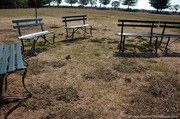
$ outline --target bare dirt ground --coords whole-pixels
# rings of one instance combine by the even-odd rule
[[[26,86],[32,93],[32,97],[26,100],[20,101],[9,101],[3,102],[0,106],[0,118],[17,119],[104,119],[149,118],[179,118],[180,110],[180,105],[179,101],[180,93],[180,59],[180,42],[172,40],[169,47],[168,54],[163,53],[164,47],[158,50],[158,54],[155,54],[144,47],[140,47],[144,43],[148,43],[148,38],[138,39],[128,38],[126,50],[123,55],[118,55],[118,45],[120,38],[115,34],[121,30],[117,25],[119,19],[136,19],[151,20],[180,21],[180,16],[176,15],[166,15],[137,12],[127,12],[108,10],[80,9],[46,8],[40,8],[38,11],[38,17],[43,17],[47,30],[56,30],[56,47],[49,44],[42,46],[42,42],[40,39],[37,45],[38,56],[29,57],[27,60],[29,64],[27,68],[28,72],[26,76]],[[21,42],[17,39],[18,35],[17,29],[13,29],[11,21],[14,19],[34,17],[34,9],[0,9],[0,45]],[[93,24],[93,37],[86,36],[84,39],[81,30],[75,34],[76,40],[65,42],[65,32],[63,23],[61,17],[69,15],[79,15],[82,14],[87,14],[88,18],[87,23]],[[9,90],[11,94],[23,94],[21,79],[22,73],[19,72],[9,75]],[[165,32],[179,34],[179,30],[170,29]],[[28,51],[31,42],[26,42],[26,50]],[[140,32],[145,32],[147,29],[139,29]],[[135,30],[137,29],[127,29],[129,32]],[[51,35],[47,39],[52,40]],[[137,47],[131,47],[134,43]]]

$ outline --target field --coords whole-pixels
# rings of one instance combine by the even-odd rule
[[[32,97],[23,101],[11,101],[3,102],[0,106],[0,118],[17,119],[115,119],[138,118],[180,118],[180,60],[180,52],[179,41],[172,42],[168,50],[169,54],[165,54],[162,50],[158,50],[158,55],[145,48],[142,43],[148,43],[148,38],[142,38],[138,39],[128,38],[127,44],[129,44],[123,55],[118,55],[118,45],[120,38],[115,34],[121,30],[117,25],[119,19],[136,19],[151,20],[180,21],[180,16],[176,15],[167,15],[138,12],[127,12],[108,10],[82,9],[48,8],[40,8],[38,11],[38,17],[43,17],[45,24],[47,30],[56,30],[56,48],[50,44],[43,46],[40,39],[37,45],[37,49],[38,55],[26,58],[29,64],[27,68],[28,72],[26,76],[26,86],[32,93]],[[0,9],[0,45],[9,44],[19,42],[18,38],[18,31],[12,27],[13,25],[11,21],[14,19],[34,17],[34,9]],[[82,37],[81,30],[75,34],[76,40],[65,41],[65,35],[64,24],[61,17],[69,15],[79,15],[81,14],[87,14],[88,18],[87,23],[93,24],[93,37]],[[10,74],[9,78],[10,94],[22,94],[21,76],[21,72]],[[165,32],[180,34],[179,30],[172,29]],[[27,45],[26,50],[28,50],[31,42],[26,42]],[[128,28],[129,32],[135,30]],[[143,33],[146,29],[140,29]],[[48,37],[50,41],[53,38]]]

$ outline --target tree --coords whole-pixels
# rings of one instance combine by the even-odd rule
[[[120,5],[120,1],[113,1],[111,4],[113,8],[118,8]]]
[[[128,10],[130,6],[135,6],[137,4],[138,0],[124,0],[122,4],[124,5],[128,5]]]
[[[149,4],[156,9],[157,9],[157,13],[159,10],[165,9],[169,7],[169,1],[171,0],[149,0]]]
[[[96,4],[97,0],[89,0],[89,1],[91,5],[91,7]]]
[[[54,0],[45,0],[45,4],[48,4],[50,7],[50,3]]]
[[[79,3],[83,5],[87,5],[89,2],[89,0],[79,0]]]
[[[173,11],[171,12],[177,12],[178,9],[180,9],[180,5],[176,4],[177,5],[171,5],[170,4],[169,9]]]
[[[56,0],[57,2],[57,6],[59,6],[59,4],[63,1],[61,0]]]
[[[71,4],[71,8],[73,3],[74,5],[75,3],[79,1],[77,0],[65,0],[65,2]]]
[[[106,6],[106,5],[110,3],[111,0],[99,0],[99,2]]]

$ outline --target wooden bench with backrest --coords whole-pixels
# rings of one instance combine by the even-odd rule
[[[22,51],[20,43],[16,43],[18,44],[14,44],[8,45],[0,46],[0,76],[1,84],[0,82],[1,87],[0,92],[0,98],[1,100],[12,99],[23,99],[27,98],[31,96],[31,92],[25,87],[25,78],[27,71],[25,64],[26,65],[27,65],[27,61],[26,63],[23,58]],[[22,84],[24,88],[28,94],[24,96],[9,96],[8,93],[8,79],[7,79],[9,75],[20,70],[24,71],[22,77]],[[1,95],[3,90],[3,83],[5,80],[5,96],[3,96]]]
[[[37,42],[39,38],[43,38],[44,40],[44,46],[46,43],[47,42],[54,45],[55,35],[55,31],[52,31],[44,30],[44,23],[42,18],[24,18],[26,19],[22,19],[12,20],[12,23],[16,24],[13,27],[18,29],[19,37],[18,37],[21,41],[23,50],[24,52],[24,44],[23,40],[33,40],[33,44],[31,49],[36,55],[35,48],[36,42]],[[53,36],[53,43],[51,43],[47,40],[46,35],[49,35],[47,34],[52,34]],[[26,30],[23,28],[27,28]]]
[[[165,33],[165,29],[170,28],[180,28],[180,26],[178,26],[180,23],[180,22],[169,22],[165,21],[161,22],[159,21],[155,21],[137,20],[118,20],[118,26],[121,26],[121,32],[120,32],[116,34],[120,36],[119,52],[122,52],[123,54],[125,47],[125,43],[126,37],[149,37],[150,39],[148,47],[152,44],[152,38],[155,38],[155,51],[157,54],[157,50],[160,45],[161,45],[163,38],[168,38],[165,49],[167,53],[167,49],[170,38],[179,38],[180,36],[179,34],[167,34]],[[136,30],[136,32],[123,32],[125,31],[125,27],[130,27],[131,29],[140,28],[146,28],[147,31],[140,29]],[[159,44],[158,43],[158,38],[161,38],[161,40]],[[157,28],[158,28],[162,29],[158,32],[157,33]]]
[[[68,37],[72,37],[70,38],[74,39],[74,34],[80,29],[84,31],[84,36],[87,32],[88,34],[87,29],[88,28],[90,28],[90,34],[92,37],[92,25],[90,24],[86,24],[87,16],[88,15],[79,15],[77,16],[63,16],[62,18],[62,22],[66,23],[65,24],[66,35],[66,39],[68,39]],[[70,36],[69,34],[70,30],[72,30],[72,34]]]

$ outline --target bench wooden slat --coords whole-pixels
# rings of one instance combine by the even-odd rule
[[[133,27],[158,27],[158,25],[154,26],[156,25],[150,25],[142,24],[136,25],[138,24],[118,24],[118,26],[122,26]]]
[[[8,62],[8,57],[9,49],[9,45],[5,45],[4,48],[3,56],[2,63],[0,71],[0,76],[2,74],[6,74],[7,70]]]
[[[15,45],[13,43],[10,47],[10,54],[9,63],[8,72],[12,72],[15,71],[15,52],[14,54]]]
[[[87,18],[77,18],[73,19],[69,19],[63,20],[63,22],[67,22],[74,21],[87,20]]]
[[[20,69],[24,69],[24,63],[22,57],[21,48],[20,44],[16,44],[16,55],[17,67],[18,71]]]
[[[180,26],[176,26],[164,25],[159,25],[159,27],[172,28],[180,28]]]
[[[77,17],[75,18],[82,17],[87,17],[87,15],[76,15],[74,16],[64,16],[61,18],[74,18]]]
[[[118,22],[128,22],[141,23],[161,23],[158,21],[153,21],[141,20],[118,20]]]
[[[44,32],[39,32],[26,35],[24,35],[17,38],[21,39],[25,39],[23,40],[27,39],[25,40],[31,39],[45,35],[54,33],[54,31],[42,31]]]
[[[27,22],[38,21],[42,21],[42,18],[31,18],[27,19],[22,19],[16,20],[12,20],[12,23],[14,23]]]
[[[30,24],[21,24],[13,26],[13,28],[23,28],[27,27],[40,26],[45,24],[42,22],[38,23],[34,23]]]

